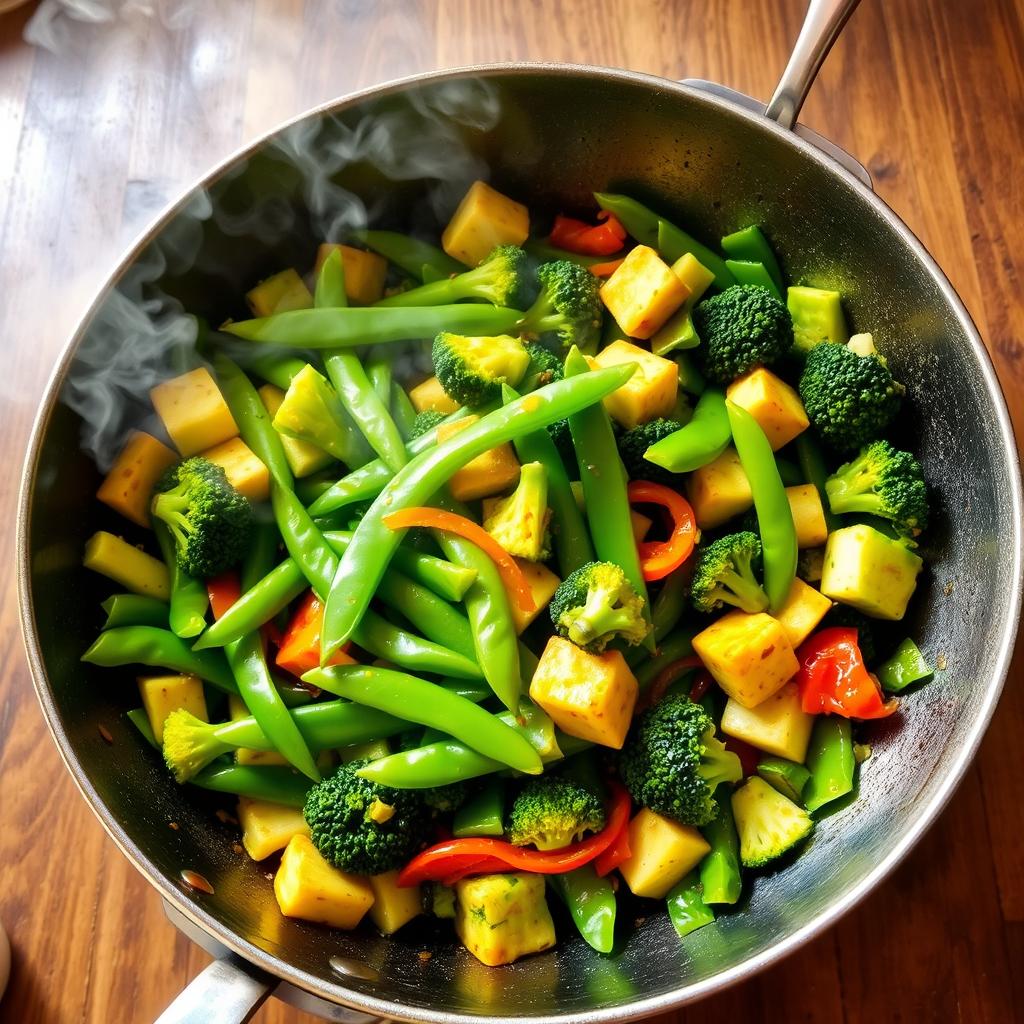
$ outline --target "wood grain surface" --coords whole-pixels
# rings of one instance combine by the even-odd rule
[[[107,26],[77,26],[59,55],[28,47],[20,38],[30,8],[0,18],[0,421],[5,467],[0,476],[0,514],[11,525],[24,446],[49,369],[77,317],[121,250],[178,190],[243,142],[307,107],[362,86],[428,69],[495,60],[548,59],[617,65],[675,78],[713,78],[761,98],[769,95],[803,16],[801,0],[210,0],[162,6],[186,9],[181,21],[141,17]],[[1020,0],[865,0],[823,71],[802,118],[856,155],[871,169],[877,189],[930,248],[967,304],[994,356],[1019,432],[1024,431],[1024,178],[1024,6]],[[1019,657],[979,757],[945,814],[896,874],[864,904],[787,961],[744,985],[673,1016],[682,1021],[1006,1022],[1024,1018],[1024,802],[1020,797],[1024,724],[1024,664]],[[0,556],[8,571],[0,602],[0,917],[11,934],[15,969],[0,1019],[16,1023],[151,1022],[207,960],[164,920],[157,898],[108,840],[67,777],[43,724],[23,657],[15,593],[13,528],[0,533]],[[313,1019],[271,1003],[255,1019],[266,1024]]]

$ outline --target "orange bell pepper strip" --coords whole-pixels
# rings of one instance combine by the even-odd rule
[[[682,565],[693,552],[697,533],[694,513],[688,501],[669,487],[649,481],[636,480],[629,483],[627,491],[630,504],[653,504],[664,508],[668,513],[672,523],[669,538],[664,541],[644,541],[637,544],[644,579],[649,582],[661,580]]]
[[[237,602],[241,595],[240,581],[237,573],[231,570],[208,580],[206,584],[211,608],[215,620],[219,619]]]
[[[597,263],[590,266],[590,272],[597,277],[609,277],[621,266],[625,258],[622,258],[601,263]]]
[[[597,217],[604,222],[595,226],[580,220],[562,215],[556,216],[549,238],[552,245],[577,254],[602,256],[614,254],[620,250],[626,238],[626,231],[616,217],[603,210]]]
[[[324,605],[311,590],[300,605],[289,623],[281,640],[275,661],[278,667],[298,677],[311,670],[320,667],[320,640],[324,615]],[[355,660],[347,652],[347,644],[329,660],[328,665],[354,664]]]

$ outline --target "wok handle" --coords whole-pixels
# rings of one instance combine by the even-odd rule
[[[244,1024],[249,1021],[270,994],[277,982],[274,978],[233,954],[215,960],[197,976],[160,1016],[154,1024]]]
[[[810,88],[825,59],[844,26],[860,0],[810,0],[802,27],[788,63],[776,89],[765,110],[765,114],[787,130],[793,127]]]

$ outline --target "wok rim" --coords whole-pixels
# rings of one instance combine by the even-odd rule
[[[395,1001],[350,990],[340,983],[326,983],[261,949],[220,922],[162,872],[140,850],[124,827],[113,817],[90,782],[63,729],[42,656],[33,610],[29,544],[32,503],[43,441],[71,363],[91,321],[141,251],[184,208],[197,190],[207,188],[238,162],[265,147],[270,139],[293,124],[431,82],[502,75],[583,77],[681,94],[691,101],[738,118],[796,148],[851,187],[897,235],[908,253],[923,265],[966,334],[992,404],[1010,484],[1009,502],[1012,521],[1012,579],[1016,579],[1000,629],[995,668],[982,703],[975,706],[974,719],[950,769],[930,799],[915,811],[902,835],[872,869],[802,926],[763,951],[711,977],[629,1003],[590,1010],[526,1017],[487,1017],[498,1024],[571,1024],[601,1024],[650,1016],[692,1003],[753,977],[830,928],[888,877],[932,826],[960,784],[979,747],[1005,685],[1021,618],[1024,502],[1017,445],[1003,391],[990,356],[965,305],[932,256],[901,218],[872,190],[811,143],[764,116],[697,87],[651,74],[593,65],[546,62],[495,62],[411,75],[352,92],[307,109],[233,151],[165,207],[136,238],[102,284],[60,352],[40,402],[24,462],[17,508],[17,585],[22,635],[33,683],[49,732],[69,773],[110,838],[167,903],[224,946],[277,979],[334,1004],[390,1019],[447,1024],[478,1024],[483,1015],[420,1007],[414,1014]]]

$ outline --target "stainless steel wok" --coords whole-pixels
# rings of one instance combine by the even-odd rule
[[[866,171],[830,144],[793,124],[806,89],[854,3],[816,0],[780,88],[768,109],[721,87],[588,67],[523,65],[472,68],[393,83],[322,107],[228,160],[164,215],[127,255],[72,338],[53,376],[27,456],[20,511],[20,592],[27,650],[41,704],[68,768],[112,838],[164,898],[172,918],[220,957],[163,1016],[162,1021],[242,1021],[270,991],[340,1021],[379,1016],[453,1024],[481,1016],[583,1024],[647,1015],[681,1005],[749,976],[830,925],[890,872],[940,812],[974,753],[1002,687],[1018,622],[1021,598],[1021,489],[1014,438],[993,368],[963,305],[921,244],[872,191]],[[124,686],[77,660],[96,632],[102,587],[79,567],[82,545],[102,514],[92,498],[100,475],[81,443],[104,454],[143,413],[145,385],[172,368],[191,339],[179,315],[182,308],[219,322],[253,281],[286,265],[308,266],[317,240],[367,215],[377,225],[428,228],[440,224],[470,180],[482,174],[535,209],[586,208],[591,189],[629,190],[708,240],[754,221],[766,227],[791,280],[841,289],[854,328],[872,331],[910,395],[901,429],[921,454],[938,510],[927,544],[928,568],[907,629],[946,664],[934,683],[906,701],[904,713],[870,728],[873,755],[863,766],[860,799],[822,821],[805,853],[786,869],[756,879],[741,908],[679,942],[663,914],[645,920],[618,955],[603,959],[570,934],[551,952],[496,971],[482,966],[444,934],[335,933],[281,917],[263,869],[231,852],[232,833],[210,813],[212,802],[176,785],[123,719],[132,673],[124,671]],[[214,886],[212,896],[190,890],[179,878],[184,868],[200,871]],[[101,724],[113,735],[112,747],[95,741]]]

